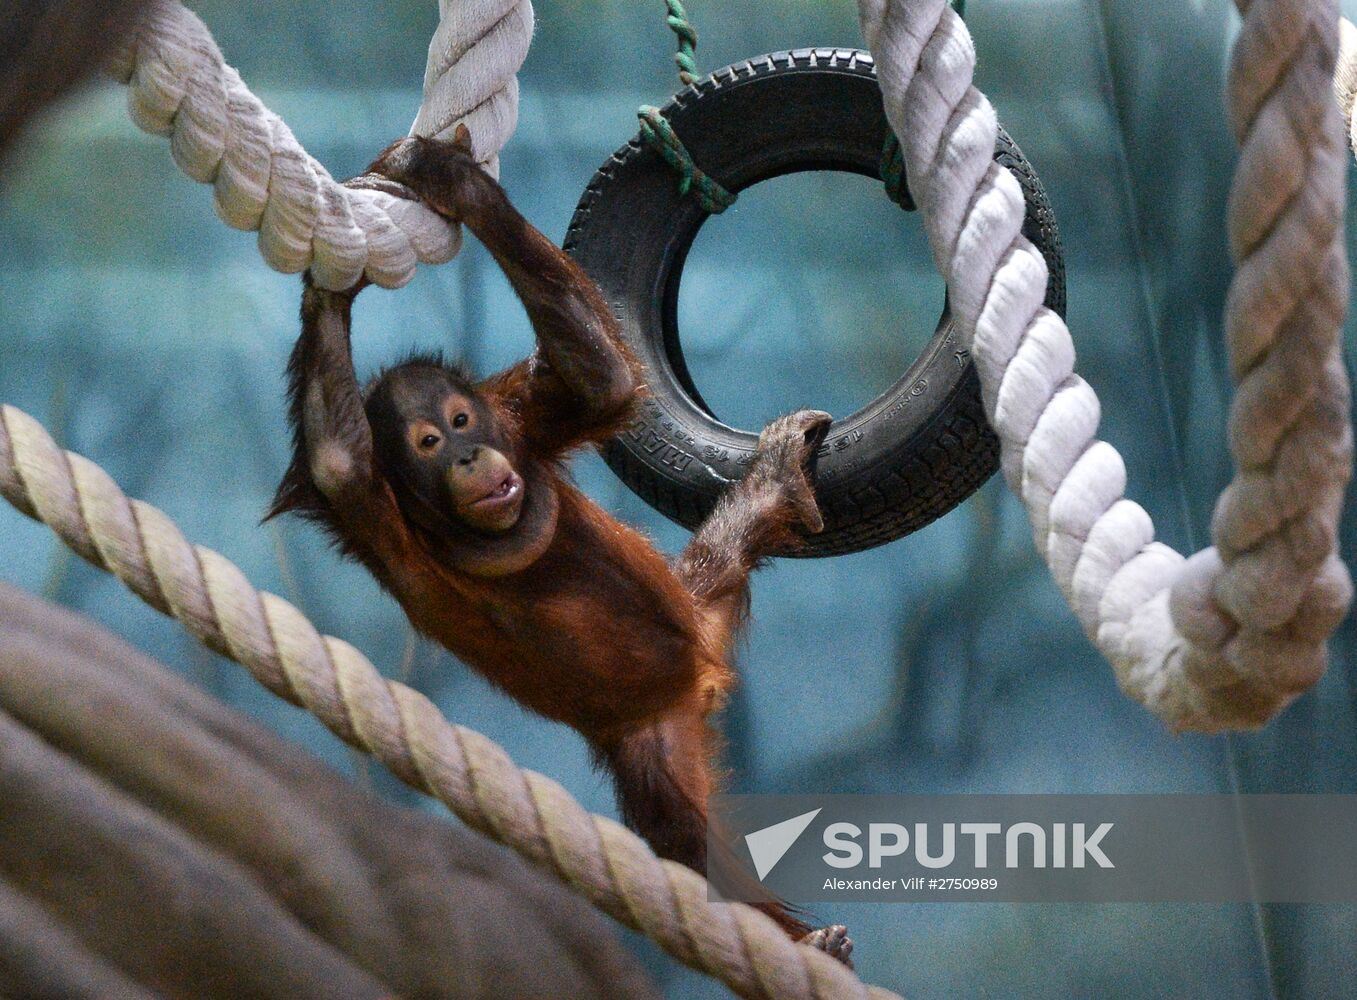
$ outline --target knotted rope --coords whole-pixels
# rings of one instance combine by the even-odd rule
[[[641,138],[656,151],[679,176],[679,195],[685,195],[692,189],[704,211],[718,215],[735,202],[737,196],[726,189],[698,167],[667,120],[656,106],[643,105],[638,111]]]
[[[972,345],[987,411],[1002,444],[1004,476],[1027,508],[1038,548],[1087,633],[1112,663],[1122,689],[1177,729],[1217,730],[1260,725],[1318,679],[1325,666],[1325,639],[1345,614],[1353,590],[1348,571],[1336,554],[1337,523],[1352,456],[1348,387],[1339,340],[1349,281],[1343,241],[1346,153],[1331,89],[1338,31],[1334,0],[1236,0],[1243,20],[1228,74],[1227,115],[1241,150],[1229,203],[1228,228],[1237,269],[1226,300],[1225,327],[1237,389],[1229,419],[1229,446],[1238,472],[1215,508],[1213,546],[1187,559],[1155,540],[1150,516],[1125,498],[1126,470],[1116,449],[1096,437],[1100,415],[1097,394],[1073,371],[1075,351],[1065,323],[1042,303],[1048,273],[1041,255],[1020,233],[1025,203],[1016,181],[992,160],[997,125],[991,104],[972,84],[975,55],[967,28],[943,0],[859,0],[860,24],[876,60],[888,119],[904,145],[910,188],[921,207],[937,265],[945,276],[958,333]]]
[[[702,208],[710,214],[719,214],[734,203],[737,197],[699,167],[659,108],[643,104],[637,111],[640,139],[656,151],[678,175],[680,198],[692,190]],[[674,57],[680,82],[685,86],[693,86],[699,78],[695,57],[698,36],[680,0],[666,0],[666,23],[676,36],[677,46]]]
[[[236,71],[225,64],[219,48],[199,18],[175,0],[161,0],[147,14],[138,33],[114,52],[109,69],[114,78],[127,84],[130,116],[142,130],[169,138],[173,159],[191,179],[214,185],[214,205],[220,218],[234,228],[259,232],[259,249],[269,267],[291,274],[310,268],[316,284],[333,289],[350,288],[364,273],[376,284],[397,288],[410,280],[417,262],[438,263],[452,258],[460,247],[460,232],[393,184],[382,189],[343,187],[302,148],[284,122],[249,91]],[[517,71],[527,53],[533,22],[531,0],[481,0],[475,3],[440,0],[441,20],[430,46],[423,103],[412,131],[433,136],[466,122],[485,168],[497,174],[499,150],[515,126],[517,111]]]

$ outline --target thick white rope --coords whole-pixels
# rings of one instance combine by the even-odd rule
[[[911,190],[920,206],[937,265],[946,278],[958,331],[972,345],[988,415],[1002,443],[1002,471],[1027,508],[1037,546],[1085,630],[1111,662],[1122,689],[1177,729],[1216,730],[1259,726],[1317,680],[1326,665],[1325,640],[1346,612],[1353,591],[1348,571],[1336,554],[1337,523],[1352,460],[1349,389],[1339,349],[1349,278],[1343,242],[1346,152],[1332,86],[1338,29],[1334,0],[1236,0],[1243,19],[1228,74],[1227,116],[1241,151],[1229,201],[1228,229],[1237,271],[1228,293],[1224,325],[1237,387],[1229,418],[1229,446],[1238,471],[1215,508],[1213,546],[1187,559],[1155,540],[1150,516],[1125,496],[1126,470],[1116,449],[1096,437],[1100,416],[1097,394],[1074,372],[1075,348],[1063,320],[1042,305],[1048,273],[1041,255],[1020,233],[1025,203],[1015,179],[992,161],[997,121],[988,100],[972,84],[975,53],[965,25],[942,0],[859,0],[860,23],[877,64],[888,119],[902,142]]]
[[[683,865],[659,859],[639,837],[615,821],[586,812],[559,784],[540,774],[517,768],[503,748],[479,733],[450,723],[427,698],[403,684],[385,679],[365,656],[344,641],[321,634],[290,602],[254,589],[237,566],[215,551],[190,544],[162,510],[127,497],[101,468],[79,455],[61,450],[38,422],[16,408],[0,405],[0,493],[23,514],[48,524],[66,544],[94,565],[112,573],[152,607],[177,619],[205,645],[245,666],[270,691],[312,713],[344,741],[374,756],[401,780],[439,800],[471,827],[510,847],[533,865],[557,877],[605,913],[650,938],[680,962],[720,979],[739,996],[772,1000],[893,1000],[895,993],[864,985],[848,968],[821,951],[795,943],[767,916],[747,905],[709,902],[707,881]]]
[[[259,250],[270,267],[289,274],[309,269],[322,288],[349,288],[364,274],[383,287],[399,287],[411,279],[417,262],[438,263],[451,259],[460,247],[460,232],[416,200],[385,191],[341,186],[302,148],[284,122],[252,94],[222,54],[201,20],[175,0],[159,0],[148,12],[138,32],[114,53],[108,70],[128,87],[130,117],[145,131],[168,137],[175,162],[193,180],[214,185],[214,202],[218,217],[234,228],[259,232]],[[498,173],[498,152],[517,124],[517,73],[528,51],[534,18],[530,0],[440,1],[441,19],[430,46],[422,106],[412,131],[433,136],[467,123],[479,158],[490,172]]]
[[[498,153],[516,128],[518,108],[517,72],[526,58],[534,25],[533,8],[528,0],[439,0],[440,21],[430,42],[423,88],[423,101],[409,134],[431,136],[449,135],[458,124],[467,124],[477,155],[492,175],[498,177]]]

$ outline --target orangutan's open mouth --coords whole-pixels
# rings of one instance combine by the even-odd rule
[[[516,501],[523,490],[523,481],[516,473],[510,472],[498,486],[480,499],[474,502],[472,506],[483,509],[497,507]]]

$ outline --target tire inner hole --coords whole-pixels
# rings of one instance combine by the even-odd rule
[[[929,342],[943,307],[945,284],[935,270],[918,214],[905,212],[889,200],[878,180],[842,171],[806,171],[776,177],[743,190],[734,206],[704,222],[687,257],[678,288],[677,319],[679,339],[693,384],[717,418],[731,427],[754,431],[781,414],[808,406],[827,411],[840,420],[871,402],[895,382]]]

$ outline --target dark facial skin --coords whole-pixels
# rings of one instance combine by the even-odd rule
[[[471,387],[463,384],[451,371],[428,362],[413,361],[385,373],[369,392],[365,408],[373,428],[377,451],[390,467],[388,475],[401,485],[408,501],[437,511],[478,531],[494,534],[510,531],[519,521],[528,485],[513,464],[511,443],[506,440],[493,413]]]

